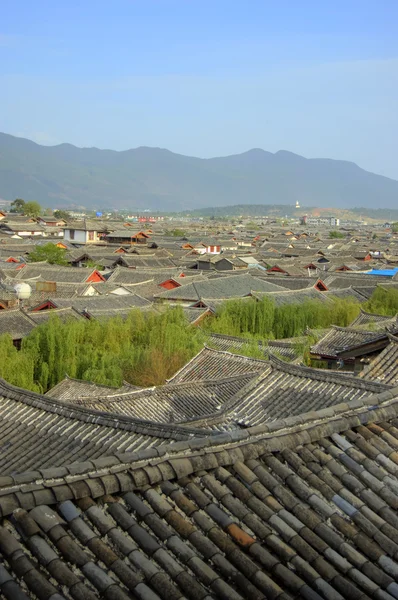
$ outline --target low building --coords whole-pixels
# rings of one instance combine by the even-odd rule
[[[150,237],[148,234],[142,231],[134,231],[128,228],[112,231],[106,235],[106,239],[113,244],[146,244]]]
[[[37,220],[38,222],[49,227],[61,227],[65,226],[67,222],[63,219],[58,219],[54,217],[48,216],[39,216]]]
[[[333,216],[331,217],[315,217],[304,215],[300,220],[302,224],[310,226],[315,226],[324,225],[332,227],[336,227],[340,225],[340,219]]]
[[[63,228],[64,238],[65,242],[79,243],[84,244],[97,243],[103,241],[106,234],[107,233],[105,225],[99,222],[85,220],[80,222],[66,224]]]

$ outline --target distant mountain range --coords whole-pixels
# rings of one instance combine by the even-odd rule
[[[164,149],[144,147],[119,152],[94,148],[78,148],[72,145],[42,146],[29,140],[0,133],[0,198],[12,200],[18,197],[28,200],[38,200],[43,206],[64,207],[84,206],[91,209],[110,208],[127,208],[172,211],[186,210],[212,206],[224,206],[238,204],[277,204],[294,205],[298,200],[301,205],[349,208],[358,207],[373,208],[377,207],[394,208],[398,202],[398,181],[368,172],[350,162],[327,159],[310,159],[282,150],[274,154],[260,149],[253,149],[241,154],[209,159],[202,159],[180,155]]]

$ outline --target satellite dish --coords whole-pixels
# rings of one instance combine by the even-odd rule
[[[15,292],[18,299],[21,300],[25,300],[30,298],[32,291],[32,289],[30,285],[26,283],[19,283],[14,286],[14,288]]]

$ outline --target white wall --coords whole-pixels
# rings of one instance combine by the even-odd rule
[[[65,228],[64,233],[64,240],[67,241],[75,242],[86,243],[88,236],[88,232],[81,230],[74,230],[74,236],[73,240],[70,236],[70,230]]]
[[[41,236],[43,235],[43,231],[41,230],[39,231],[19,231],[18,230],[17,235],[22,236]]]

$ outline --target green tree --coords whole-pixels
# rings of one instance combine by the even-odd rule
[[[179,237],[184,237],[185,235],[185,231],[181,229],[176,228],[176,229],[166,231],[166,235],[168,236]]]
[[[358,315],[360,309],[358,302],[349,299],[345,300],[336,299],[326,304],[316,300],[311,300],[298,304],[276,306],[273,300],[265,297],[259,302],[254,299],[246,300],[229,300],[222,305],[215,316],[204,322],[204,328],[211,332],[234,336],[254,337],[264,339],[277,339],[301,336],[307,328],[325,328],[331,325],[346,326]]]
[[[392,289],[388,289],[378,286],[373,293],[369,300],[365,303],[364,308],[367,311],[374,314],[378,314],[394,316],[398,313],[398,290],[393,288]]]
[[[247,223],[246,224],[246,228],[250,230],[257,231],[261,229],[261,228],[256,222],[252,221],[251,221]]]
[[[23,212],[25,207],[25,202],[23,199],[17,198],[11,204],[11,212],[15,212],[20,213],[18,212]]]
[[[95,269],[99,271],[104,270],[104,267],[93,260],[91,259],[90,259],[86,261],[86,267]]]
[[[68,265],[65,255],[66,254],[66,250],[57,246],[50,242],[42,246],[36,246],[33,250],[29,255],[29,262],[38,262],[45,261],[49,263],[49,264]]]
[[[329,232],[329,238],[334,239],[340,239],[345,238],[345,234],[341,232],[336,230],[333,230]]]
[[[203,346],[205,335],[199,328],[189,326],[182,310],[178,307],[170,309],[161,314],[133,310],[124,321],[120,317],[98,320],[69,320],[63,323],[57,316],[51,315],[48,322],[37,327],[24,339],[19,353],[14,347],[10,336],[0,336],[0,376],[12,383],[26,389],[45,392],[62,380],[66,373],[71,377],[117,387],[125,380],[133,384],[147,386],[162,384],[198,352]]]
[[[42,209],[39,203],[35,201],[25,202],[23,209],[24,214],[27,216],[37,218],[40,214]]]
[[[67,221],[68,220],[71,218],[69,212],[64,210],[56,209],[58,210],[54,210],[53,215],[56,219],[63,219]]]
[[[394,222],[391,227],[393,232],[396,233],[398,232],[398,222]]]

